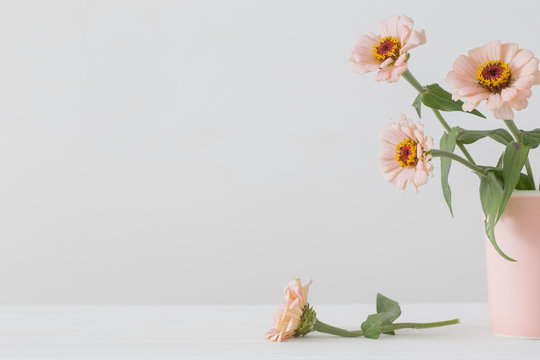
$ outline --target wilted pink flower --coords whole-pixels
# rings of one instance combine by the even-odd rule
[[[453,68],[447,75],[447,81],[450,86],[457,90],[453,95],[453,100],[464,99],[463,111],[472,111],[482,100],[487,100],[486,105],[488,109],[493,111],[495,118],[503,120],[514,120],[513,109],[521,110],[527,107],[532,85],[540,84],[540,73],[538,69],[538,60],[530,50],[519,49],[517,44],[508,43],[502,44],[497,40],[489,42],[483,46],[469,51],[468,56],[462,55],[458,57],[454,63]]]
[[[382,151],[378,161],[379,168],[386,180],[394,184],[399,188],[404,191],[409,181],[416,191],[419,186],[426,184],[429,176],[433,176],[433,166],[430,161],[432,156],[429,153],[433,146],[433,138],[430,136],[424,136],[423,128],[423,124],[409,119],[403,113],[397,123],[391,121],[382,132],[380,138],[382,147]]]
[[[407,52],[415,47],[424,44],[426,41],[424,30],[413,31],[414,23],[412,19],[406,16],[393,16],[380,22],[379,26],[381,35],[376,35],[372,33],[361,36],[354,46],[351,59],[353,71],[360,73],[365,73],[379,70],[376,76],[376,81],[383,81],[394,82],[398,81],[401,74],[407,70]]]
[[[285,301],[279,306],[274,315],[271,324],[274,328],[268,331],[264,336],[267,340],[280,342],[295,335],[296,331],[302,324],[301,319],[304,312],[307,308],[307,299],[309,287],[312,282],[311,278],[303,287],[300,279],[294,279],[285,288]]]

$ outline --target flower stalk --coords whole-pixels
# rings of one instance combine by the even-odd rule
[[[382,333],[396,330],[401,329],[409,328],[414,329],[422,329],[439,327],[459,324],[460,320],[456,318],[456,319],[449,320],[436,322],[424,323],[414,323],[410,322],[404,323],[396,323],[389,325],[379,327]]]
[[[420,93],[423,93],[427,91],[427,89],[419,83],[419,82],[409,70],[406,70],[402,75],[404,79]],[[442,115],[438,109],[431,108],[439,122],[448,134],[451,130],[451,128]],[[475,164],[475,162],[470,154],[464,145],[459,142],[457,145],[463,154],[471,163]]]
[[[364,334],[362,330],[357,330],[351,331],[332,326],[332,325],[327,324],[319,320],[318,319],[315,325],[315,331],[344,337],[356,337],[363,336]]]
[[[484,168],[481,167],[456,154],[454,153],[443,150],[437,149],[433,149],[430,154],[434,157],[446,157],[461,163],[462,164],[475,172],[480,175],[483,175],[485,172]]]
[[[426,88],[422,85],[419,82],[408,69],[402,75],[402,77],[420,93],[422,93],[426,91]]]
[[[422,329],[439,327],[453,325],[461,323],[459,319],[454,319],[450,320],[436,322],[424,323],[416,323],[412,322],[402,323],[396,323],[388,325],[383,325],[379,327],[380,333],[385,333],[401,329],[404,329],[408,328],[413,329]],[[351,331],[336,327],[325,323],[317,319],[317,323],[315,325],[315,331],[328,334],[345,337],[359,337],[365,335],[363,330],[355,330]]]

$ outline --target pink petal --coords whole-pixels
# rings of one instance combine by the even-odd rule
[[[400,51],[400,53],[405,53],[418,46],[422,45],[426,43],[426,39],[425,32],[424,30],[419,30],[415,31],[412,31],[410,36]]]
[[[380,64],[379,63],[372,54],[373,45],[377,42],[379,37],[373,34],[367,34],[360,37],[358,41],[355,44],[351,53],[351,58],[350,60],[352,64],[351,66],[353,71],[360,73],[365,73],[374,71],[378,69]]]
[[[402,65],[405,64],[405,61],[407,57],[407,55],[408,54],[404,53],[403,54],[399,56],[394,65],[395,66],[397,67]]]
[[[501,91],[501,97],[504,102],[508,102],[512,100],[514,97],[518,95],[518,91],[516,88],[508,87]]]
[[[481,101],[485,100],[489,97],[489,93],[485,92],[481,92],[481,93],[469,97],[462,107],[464,111],[470,112],[471,111],[475,109]]]
[[[393,164],[389,162],[384,162],[378,161],[379,170],[380,170],[382,174],[384,179],[390,182],[395,184],[396,178],[399,173],[401,173],[402,169],[400,165],[394,160]]]
[[[476,72],[478,68],[470,57],[464,55],[460,55],[455,61],[453,65],[453,69],[457,72],[469,77],[475,77]]]
[[[352,71],[358,73],[362,74],[375,71],[379,68],[379,64],[372,64],[366,63],[362,64],[356,63],[351,63],[351,67]]]
[[[486,55],[482,49],[484,48],[482,47],[478,47],[480,48],[476,48],[469,50],[468,55],[473,64],[475,69],[477,69],[488,60]]]
[[[426,152],[430,151],[433,147],[434,146],[434,142],[433,137],[429,136],[426,136],[424,139],[423,147]]]
[[[519,70],[512,72],[512,76],[518,77],[522,76],[533,75],[537,70],[538,72],[538,59],[534,58],[531,58],[529,62],[519,69]]]
[[[464,102],[464,104],[462,106],[463,111],[470,112],[475,109],[478,105],[477,103],[466,101],[468,102]]]
[[[487,100],[486,106],[488,109],[493,111],[494,110],[498,109],[503,105],[503,101],[501,95],[499,94],[490,94]]]
[[[476,81],[473,77],[462,74],[455,71],[450,71],[447,75],[447,76],[446,80],[450,87],[454,89],[462,88],[463,87],[471,87],[476,85]]]
[[[482,51],[485,55],[488,61],[489,60],[500,60],[501,58],[501,43],[499,40],[495,40],[489,42],[483,46]]]
[[[535,83],[536,79],[535,75],[530,75],[528,76],[522,76],[516,79],[512,82],[512,87],[525,90],[530,89],[533,84]]]
[[[505,103],[500,107],[498,109],[494,110],[494,116],[496,119],[505,120],[513,120],[514,118],[513,110],[512,109],[509,105]]]
[[[527,64],[534,56],[532,52],[531,51],[522,49],[516,54],[512,60],[509,65],[512,73],[516,72],[517,71]]]
[[[536,71],[534,74],[535,79],[534,80],[533,85],[539,85],[540,83],[540,71]]]
[[[459,98],[465,97],[474,96],[480,93],[486,92],[485,91],[485,90],[475,84],[476,85],[459,88],[459,90],[455,93],[459,93]]]
[[[391,74],[387,81],[391,83],[393,82],[397,82],[402,74],[407,70],[408,66],[406,63],[399,66],[394,66],[392,70]]]
[[[372,50],[374,45],[379,41],[381,37],[378,35],[373,34],[375,33],[369,33],[361,36],[357,41],[354,46],[354,48],[366,48],[370,50],[371,51]]]
[[[380,64],[379,67],[381,69],[385,68],[392,64],[394,61],[394,59],[392,58],[388,58]]]
[[[426,185],[428,179],[428,175],[425,171],[419,170],[415,172],[414,180],[413,181],[416,186]]]
[[[516,44],[510,43],[506,43],[502,45],[501,50],[501,58],[506,64],[510,64],[513,58],[518,51],[520,47]]]
[[[392,71],[392,68],[390,67],[386,67],[388,68],[384,68],[378,71],[375,77],[375,80],[378,81],[385,81],[389,79],[391,75]]]
[[[410,17],[404,16],[399,16],[398,18],[397,31],[397,35],[400,39],[402,43],[402,45],[406,44],[409,40],[414,23],[412,19]]]
[[[397,30],[399,17],[397,16],[392,16],[384,20],[379,23],[379,27],[382,38],[383,37],[389,36],[396,37],[398,36],[398,32]]]
[[[407,183],[409,179],[407,175],[406,170],[404,170],[398,174],[395,180],[396,180],[396,186],[403,191],[406,189]]]
[[[508,102],[508,105],[517,110],[520,110],[525,109],[528,105],[528,101],[526,97],[521,97],[517,96],[517,97]]]

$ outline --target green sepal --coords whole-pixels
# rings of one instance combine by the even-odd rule
[[[304,311],[301,317],[301,325],[296,331],[294,335],[295,337],[304,336],[311,332],[315,331],[315,326],[317,322],[316,313],[307,303],[304,308]]]
[[[455,102],[452,98],[452,94],[443,89],[437,83],[425,86],[426,91],[422,93],[422,103],[430,108],[445,111],[456,111],[467,112],[463,110],[463,101],[459,100]],[[487,118],[479,111],[475,109],[468,113],[470,113],[483,118]]]
[[[401,310],[399,305],[397,302],[378,293],[376,302],[377,306],[377,313],[369,315],[366,320],[362,323],[361,328],[365,337],[368,338],[375,339],[379,338],[381,331],[379,327],[392,324],[401,314]],[[389,331],[384,333],[394,335],[394,331]]]

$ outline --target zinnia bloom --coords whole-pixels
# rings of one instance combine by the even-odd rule
[[[398,81],[401,74],[406,71],[408,67],[406,62],[408,51],[426,42],[424,30],[413,30],[414,23],[412,19],[406,16],[393,16],[380,22],[379,26],[381,35],[377,35],[370,33],[362,36],[356,43],[352,51],[352,55],[351,59],[353,71],[360,73],[365,73],[379,70],[376,76],[376,81],[383,81],[394,82]]]
[[[538,69],[538,60],[530,50],[519,49],[517,44],[508,43],[502,44],[497,40],[489,42],[481,47],[470,50],[467,56],[463,55],[459,56],[454,63],[453,68],[447,75],[447,81],[450,86],[457,90],[453,95],[453,100],[464,99],[463,111],[472,111],[482,100],[487,100],[486,105],[488,109],[493,111],[495,118],[503,120],[514,120],[513,109],[521,110],[527,107],[532,85],[540,84],[540,73]]]
[[[423,126],[422,122],[415,122],[407,118],[402,114],[397,124],[391,121],[382,132],[380,138],[382,147],[382,151],[378,161],[379,168],[385,179],[396,185],[399,188],[404,191],[409,181],[416,191],[419,186],[426,184],[429,176],[433,176],[433,166],[430,161],[432,156],[429,153],[433,146],[433,137],[424,135]]]
[[[274,315],[271,324],[274,328],[268,331],[264,336],[267,340],[280,342],[295,335],[297,330],[302,326],[302,316],[309,306],[307,300],[308,290],[312,282],[311,278],[303,287],[300,279],[294,279],[285,288],[285,301],[279,306]]]

